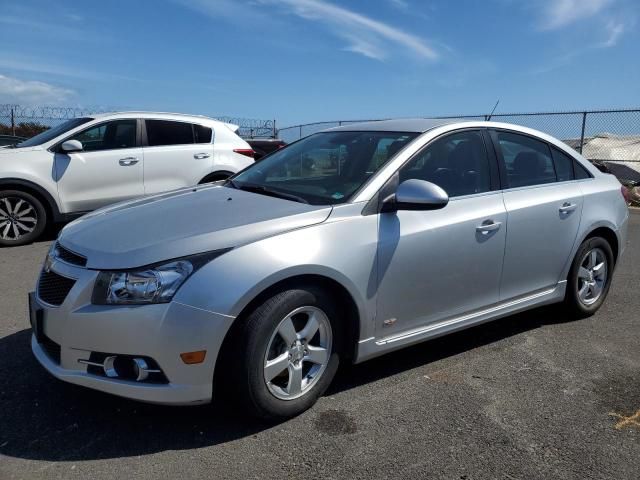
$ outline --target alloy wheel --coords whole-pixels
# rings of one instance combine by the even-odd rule
[[[35,207],[28,201],[22,198],[11,196],[0,197],[0,239],[4,240],[13,241],[18,240],[34,231],[38,222],[38,216]]]
[[[584,255],[579,267],[577,281],[577,291],[579,300],[585,305],[589,306],[598,301],[602,294],[607,280],[607,258],[603,250],[599,248],[594,248]]]
[[[330,321],[325,313],[321,309],[311,306],[303,306],[292,311],[278,324],[269,341],[264,360],[264,379],[269,390],[276,398],[283,400],[292,400],[300,397],[309,391],[318,381],[325,371],[331,355],[332,341],[332,333]]]

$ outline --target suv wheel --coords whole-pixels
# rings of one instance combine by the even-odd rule
[[[608,293],[612,276],[614,263],[613,254],[609,243],[601,237],[594,237],[584,241],[578,250],[573,262],[568,278],[565,304],[574,315],[580,318],[593,315],[600,308]]]
[[[339,345],[342,337],[337,309],[329,296],[323,290],[313,287],[303,289],[287,290],[268,299],[250,314],[237,337],[239,344],[233,349],[240,361],[229,359],[235,367],[234,378],[237,389],[238,401],[244,402],[250,412],[261,418],[283,418],[297,415],[312,406],[331,383],[339,363]]]
[[[41,202],[33,196],[25,192],[13,190],[0,191],[0,246],[14,246],[23,245],[32,242],[41,235],[45,228],[47,220],[46,216],[46,212]]]

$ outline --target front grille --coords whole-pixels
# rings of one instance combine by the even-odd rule
[[[67,278],[50,271],[51,272],[42,271],[39,281],[37,290],[38,296],[42,301],[50,305],[58,306],[62,304],[75,283],[75,280]]]
[[[56,243],[55,252],[56,257],[61,260],[67,263],[78,266],[85,267],[87,262],[86,258],[71,251],[60,245],[60,243]]]
[[[40,345],[45,352],[55,363],[59,365],[61,360],[61,349],[60,345],[44,335],[43,334],[40,341]]]

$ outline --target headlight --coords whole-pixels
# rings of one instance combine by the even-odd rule
[[[224,250],[173,261],[163,264],[137,270],[117,271],[103,271],[98,275],[92,297],[92,304],[150,304],[170,302],[178,289],[191,274],[209,261],[228,250]]]

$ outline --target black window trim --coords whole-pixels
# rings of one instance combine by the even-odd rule
[[[538,188],[573,182],[588,180],[594,178],[592,174],[585,167],[581,167],[589,174],[590,179],[575,179],[575,163],[581,164],[572,154],[539,137],[522,131],[503,128],[489,127],[488,133],[496,153],[498,161],[498,166],[500,173],[500,178],[501,190],[510,191],[514,191],[524,189]],[[550,154],[556,178],[555,182],[537,184],[513,187],[509,187],[507,176],[506,167],[497,135],[497,132],[503,132],[521,135],[546,144],[550,151]],[[555,149],[568,156],[573,160],[572,168],[574,178],[570,180],[558,181],[556,167],[552,149]]]
[[[136,121],[136,144],[132,147],[99,150],[81,151],[84,153],[106,152],[111,151],[127,150],[141,147],[141,138],[140,119],[134,118],[113,118],[98,122],[93,124],[66,137],[47,149],[52,153],[65,153],[60,148],[62,144],[68,140],[89,130],[115,121],[129,121],[133,120]],[[71,153],[77,153],[76,151]]]
[[[215,145],[215,128],[212,126],[206,125],[200,122],[188,120],[169,119],[165,118],[146,117],[141,119],[140,118],[141,126],[141,141],[140,145],[145,148],[151,148],[171,146],[180,146],[191,145],[195,146],[200,145]],[[191,125],[193,143],[187,144],[160,145],[154,146],[150,146],[148,142],[147,127],[146,122],[150,120],[183,123],[187,123]],[[211,129],[211,138],[210,142],[202,143],[196,143],[195,140],[196,140],[194,127],[196,124]]]

